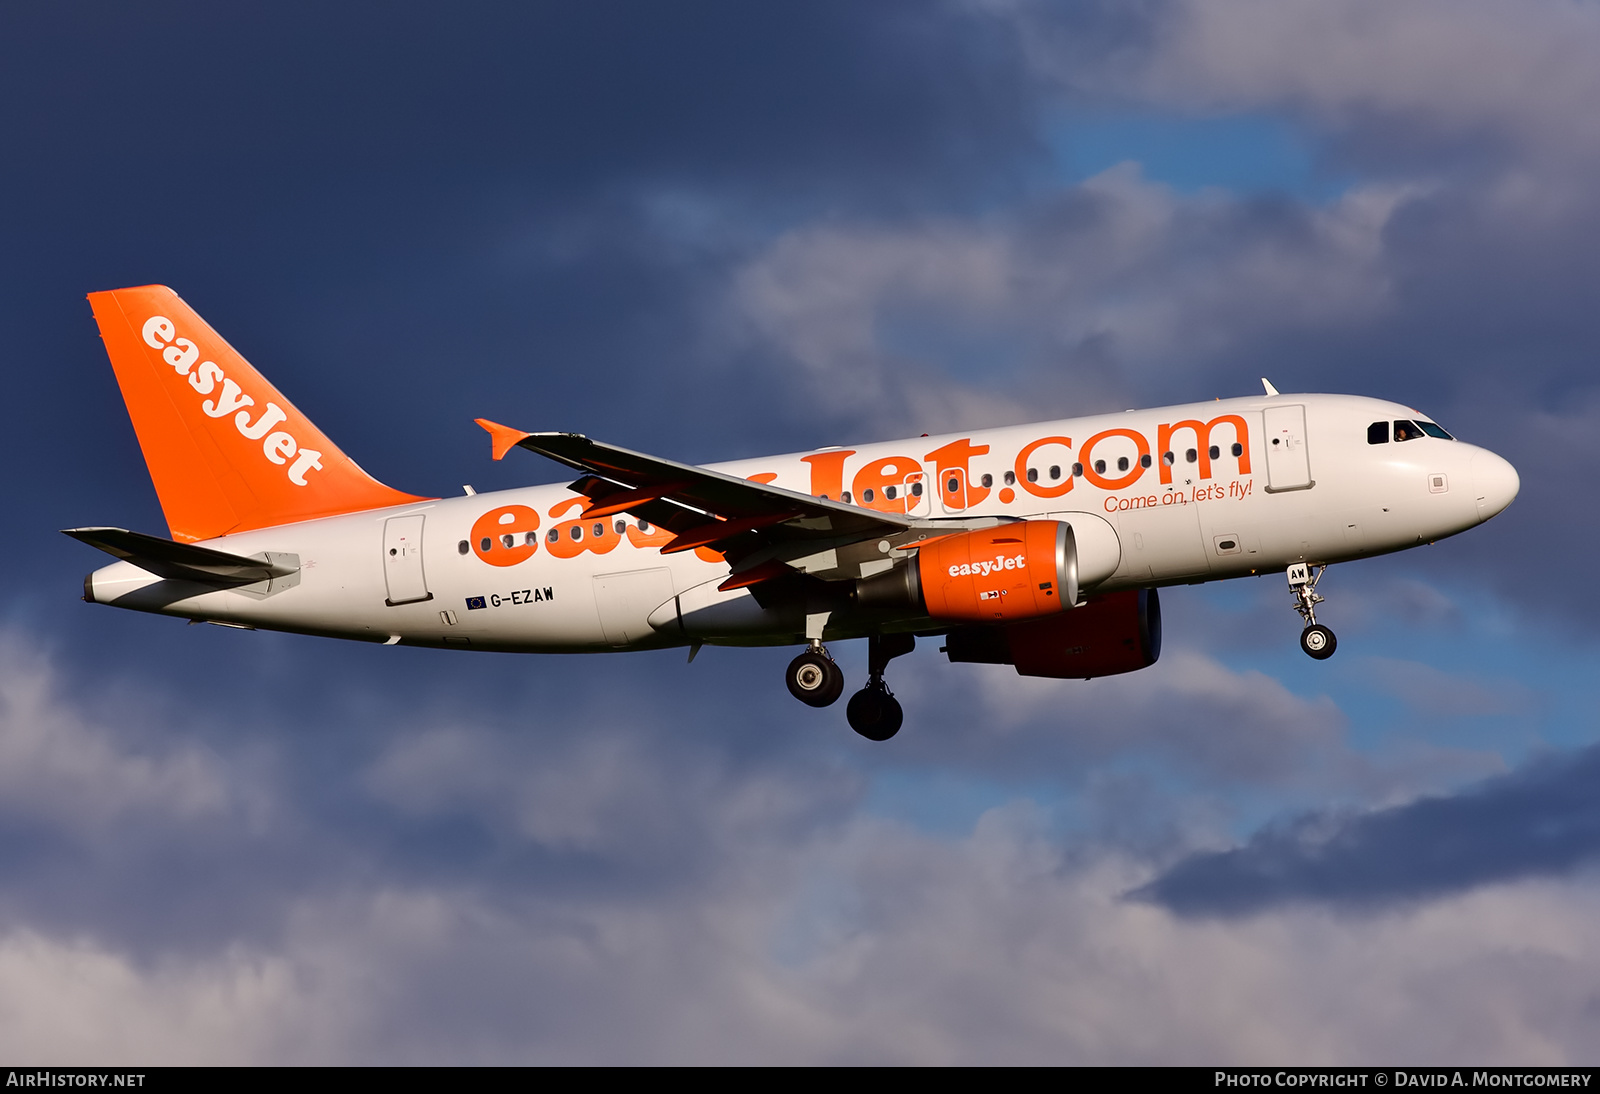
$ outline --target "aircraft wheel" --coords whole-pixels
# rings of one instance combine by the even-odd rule
[[[826,655],[812,651],[808,651],[796,657],[790,664],[786,672],[786,683],[791,694],[802,702],[814,707],[825,707],[837,701],[843,692],[844,680],[842,670]]]
[[[903,710],[897,700],[884,689],[869,686],[857,692],[847,705],[847,719],[852,729],[865,738],[875,741],[885,741],[893,737],[899,730],[903,722]]]
[[[1315,659],[1323,660],[1332,656],[1336,648],[1336,639],[1334,633],[1327,627],[1320,624],[1314,624],[1304,629],[1300,638],[1300,643],[1304,652]]]

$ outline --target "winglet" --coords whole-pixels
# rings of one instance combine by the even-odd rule
[[[522,431],[481,418],[474,421],[491,435],[493,459],[497,461],[502,459],[507,452],[532,434],[528,432]]]
[[[1261,383],[1263,384],[1265,395],[1269,397],[1277,397],[1280,393],[1265,377],[1261,377]]]

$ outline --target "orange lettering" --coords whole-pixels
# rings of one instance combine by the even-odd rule
[[[508,505],[488,511],[474,523],[470,533],[471,550],[483,561],[496,566],[507,567],[521,562],[536,553],[538,538],[535,531],[540,527],[540,517],[534,509],[520,505]]]
[[[609,553],[621,542],[622,536],[615,528],[612,518],[588,519],[581,517],[555,525],[553,539],[548,540],[548,550],[553,556],[564,559],[574,557],[586,551],[601,554]],[[580,512],[591,504],[591,499],[581,496],[560,501],[547,512],[554,519],[576,507]]]
[[[858,471],[853,481],[856,502],[864,507],[884,512],[905,513],[907,509],[904,480],[908,475],[921,471],[921,465],[911,457],[893,456],[869,462]],[[892,498],[887,496],[891,488],[896,495]]]
[[[973,445],[969,439],[962,439],[942,446],[927,454],[924,459],[935,463],[937,470],[937,493],[947,507],[958,509],[974,506],[982,502],[991,492],[991,488],[973,484],[970,480],[969,466],[971,458],[989,453],[990,449],[988,445]],[[950,491],[950,472],[958,470],[960,474],[956,491]]]
[[[632,545],[639,548],[663,546],[674,538],[674,533],[658,526],[652,526],[648,532],[642,530],[632,524],[627,524],[626,529],[626,535]]]
[[[1048,498],[1061,496],[1072,490],[1075,484],[1073,476],[1069,473],[1064,482],[1054,486],[1046,486],[1028,479],[1028,461],[1035,451],[1048,444],[1059,444],[1071,450],[1072,442],[1070,438],[1058,436],[1051,436],[1039,439],[1025,446],[1017,456],[1014,466],[1015,475],[1019,485],[1035,496]]]
[[[1226,414],[1204,423],[1192,419],[1158,427],[1157,447],[1162,453],[1160,473],[1160,483],[1170,484],[1172,480],[1171,466],[1165,458],[1165,454],[1172,451],[1172,435],[1178,430],[1187,428],[1194,431],[1196,440],[1199,478],[1211,479],[1210,435],[1212,428],[1220,423],[1227,423],[1233,426],[1235,441],[1239,446],[1238,469],[1240,474],[1249,474],[1251,469],[1249,455],[1248,426],[1240,415]]]
[[[1142,435],[1132,429],[1116,428],[1095,435],[1085,442],[1080,452],[1084,477],[1094,485],[1104,490],[1119,490],[1131,485],[1142,475],[1149,452],[1148,443]],[[1134,441],[1139,455],[1127,473],[1117,478],[1108,478],[1094,468],[1091,462],[1092,450],[1102,440],[1119,436]]]
[[[836,449],[802,457],[802,461],[811,465],[811,485],[810,494],[839,501],[843,490],[843,470],[846,459],[854,454],[854,450]]]

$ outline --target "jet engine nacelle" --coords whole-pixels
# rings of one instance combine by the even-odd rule
[[[1063,522],[1039,520],[1010,523],[992,528],[957,533],[922,542],[915,559],[896,566],[894,570],[856,582],[856,601],[862,608],[917,613],[939,621],[1001,623],[1057,614],[1075,605],[1078,595],[1078,560],[1073,528]]]
[[[1161,645],[1161,619],[1158,594],[1155,588],[1114,593],[1095,600],[1071,612],[1004,625],[960,627],[948,633],[945,651],[950,661],[1013,664],[1019,674],[1040,677],[1086,679],[1123,673],[1147,667],[1158,659]]]

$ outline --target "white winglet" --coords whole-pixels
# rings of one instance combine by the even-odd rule
[[[1280,394],[1278,390],[1263,376],[1261,382],[1264,388],[1265,394],[1270,397],[1274,397]]]

